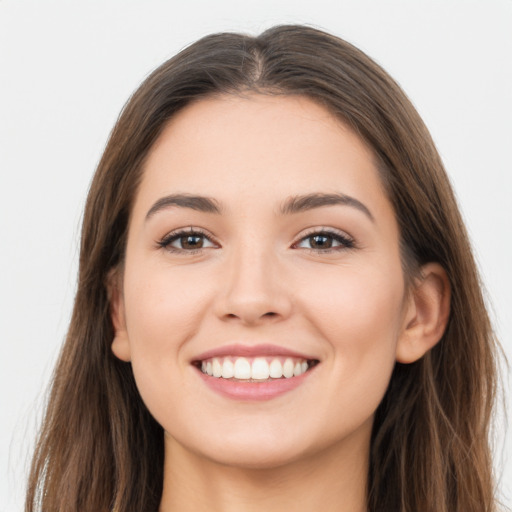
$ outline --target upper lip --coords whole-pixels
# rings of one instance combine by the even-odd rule
[[[201,361],[216,357],[232,356],[239,357],[275,356],[283,356],[299,358],[307,360],[313,360],[318,358],[279,346],[270,344],[247,345],[239,344],[232,344],[218,347],[204,352],[193,358],[193,361]]]

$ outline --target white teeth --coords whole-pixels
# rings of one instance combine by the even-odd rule
[[[283,366],[283,374],[285,378],[290,378],[293,376],[294,372],[294,365],[293,361],[289,358],[287,358]]]
[[[225,358],[222,367],[222,378],[228,379],[234,377],[234,366],[231,360],[227,358]]]
[[[294,358],[289,357],[285,359],[275,357],[271,359],[266,357],[257,357],[253,359],[244,357],[215,357],[209,360],[202,361],[200,368],[203,373],[216,378],[263,381],[271,379],[289,378],[299,376],[306,372],[309,366],[308,362],[302,359]]]
[[[269,365],[264,358],[255,358],[252,364],[251,374],[251,378],[257,380],[264,380],[268,379],[270,374]]]
[[[213,376],[216,377],[221,377],[222,375],[222,366],[218,358],[214,358],[212,361],[212,366]]]
[[[281,362],[277,359],[273,359],[269,367],[269,376],[272,378],[281,378],[283,374],[283,368]],[[306,365],[306,369],[307,367],[307,363],[305,363]]]
[[[243,357],[239,357],[235,362],[234,367],[234,377],[237,379],[251,379],[251,365],[247,359]]]

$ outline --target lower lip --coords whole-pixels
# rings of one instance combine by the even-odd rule
[[[293,390],[305,382],[312,370],[311,369],[296,377],[276,379],[267,381],[257,382],[245,382],[213,377],[203,373],[198,368],[198,373],[203,380],[214,392],[231,399],[242,401],[261,401],[270,400]]]

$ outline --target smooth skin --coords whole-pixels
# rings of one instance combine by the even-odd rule
[[[170,121],[149,154],[131,216],[125,262],[111,277],[112,317],[116,333],[111,349],[117,357],[132,364],[137,386],[146,405],[165,431],[165,476],[160,512],[179,511],[364,511],[371,428],[375,411],[386,390],[396,360],[407,364],[421,358],[442,336],[448,319],[450,291],[446,273],[435,263],[424,265],[410,290],[406,289],[399,249],[399,232],[394,212],[381,183],[371,150],[350,130],[326,110],[307,98],[253,94],[220,96],[190,104]],[[206,350],[233,344],[252,345],[273,344],[313,356],[319,363],[298,388],[266,401],[238,401],[219,395],[206,386],[197,368],[190,363]],[[291,197],[312,194],[342,194],[357,201],[313,207],[293,213],[279,211]],[[210,197],[221,212],[207,212],[181,205],[155,206],[162,198],[176,194]]]

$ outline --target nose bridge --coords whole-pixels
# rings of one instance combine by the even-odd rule
[[[244,323],[251,323],[260,322],[268,319],[285,318],[291,310],[291,304],[283,282],[279,275],[279,261],[275,249],[269,244],[259,242],[253,238],[248,238],[233,248],[226,262],[228,268],[226,281],[222,283],[223,291],[219,296],[220,315],[224,318],[237,318]]]

